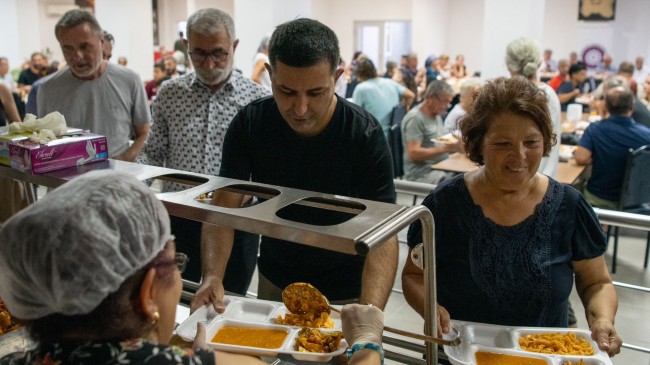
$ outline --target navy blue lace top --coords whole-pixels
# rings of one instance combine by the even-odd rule
[[[606,242],[595,213],[579,192],[550,178],[548,189],[543,199],[537,206],[534,214],[514,226],[500,226],[484,215],[480,207],[473,202],[462,175],[440,184],[422,203],[432,211],[435,222],[437,291],[437,301],[449,311],[452,319],[503,325],[557,327],[567,327],[567,305],[573,282],[572,262],[597,257],[605,252]],[[413,247],[422,241],[421,225],[418,221],[411,225],[408,234],[408,245]]]

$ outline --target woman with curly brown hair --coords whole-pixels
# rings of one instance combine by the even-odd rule
[[[468,156],[479,168],[441,183],[422,203],[432,212],[435,222],[436,264],[438,303],[447,309],[451,317],[458,320],[516,326],[567,327],[567,305],[575,274],[576,287],[584,306],[588,325],[599,348],[613,356],[618,353],[622,342],[614,327],[617,298],[604,258],[606,243],[595,213],[579,192],[538,172],[539,163],[555,143],[545,93],[524,77],[516,76],[510,79],[498,78],[485,85],[468,115],[459,123]],[[424,311],[423,271],[408,259],[402,275],[405,298],[421,315]],[[422,225],[417,221],[409,228],[408,243],[412,250],[422,241]],[[449,326],[448,316],[441,318],[443,333]]]

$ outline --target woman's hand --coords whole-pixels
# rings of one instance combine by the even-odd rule
[[[607,352],[610,357],[612,357],[619,353],[622,344],[622,340],[618,334],[612,322],[611,321],[602,319],[603,320],[597,320],[592,323],[590,327],[592,334],[592,338],[597,344],[600,350]]]
[[[192,348],[196,350],[197,349],[209,349],[208,345],[206,343],[206,331],[205,326],[203,322],[197,322],[197,329],[195,338],[193,344]]]

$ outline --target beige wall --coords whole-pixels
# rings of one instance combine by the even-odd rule
[[[412,42],[415,51],[422,55],[422,60],[429,54],[447,53],[452,57],[459,53],[465,54],[468,67],[471,71],[479,69],[484,62],[482,49],[486,41],[484,34],[485,3],[494,3],[487,0],[405,0],[395,1],[357,0],[159,0],[159,18],[161,43],[170,50],[177,35],[176,24],[187,19],[188,10],[214,5],[234,15],[241,43],[236,56],[236,65],[249,74],[253,55],[263,35],[272,31],[275,25],[298,16],[309,16],[319,20],[330,26],[338,34],[343,58],[349,59],[354,51],[354,20],[411,20],[414,34]],[[556,58],[565,57],[572,51],[580,51],[586,43],[599,38],[605,47],[613,53],[616,64],[625,59],[630,60],[637,55],[644,55],[650,59],[650,23],[645,19],[650,11],[650,0],[627,0],[617,2],[617,16],[614,22],[585,24],[577,21],[578,0],[545,0],[545,6],[540,18],[544,20],[540,43],[543,48],[553,48]],[[60,16],[47,16],[46,11],[48,5],[74,4],[74,0],[1,0],[10,2],[17,14],[18,22],[13,25],[9,22],[0,26],[5,34],[15,35],[19,41],[0,39],[0,53],[10,57],[13,66],[17,66],[15,60],[28,58],[31,52],[49,47],[56,59],[62,60],[59,48],[53,33],[54,25]],[[493,50],[495,55],[502,55],[501,50]],[[522,35],[513,33],[512,38]]]
[[[174,41],[178,38],[178,33],[176,29],[178,22],[186,21],[188,15],[186,1],[170,0],[158,0],[158,24],[159,44],[154,46],[163,46],[168,50],[173,50]]]
[[[354,21],[371,21],[410,20],[412,15],[412,0],[389,1],[381,2],[366,0],[313,0],[313,17],[332,28],[339,38],[340,48],[342,57],[349,62],[352,56],[355,51],[354,46],[355,37],[354,32]]]

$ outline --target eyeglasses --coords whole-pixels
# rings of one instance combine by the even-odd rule
[[[217,63],[223,62],[228,58],[229,52],[217,51],[211,53],[207,53],[203,51],[192,51],[188,52],[192,61],[199,63],[205,62],[208,57],[214,62]]]
[[[186,268],[189,261],[189,259],[187,255],[183,253],[179,252],[178,251],[175,255],[174,261],[180,273],[182,274]]]

